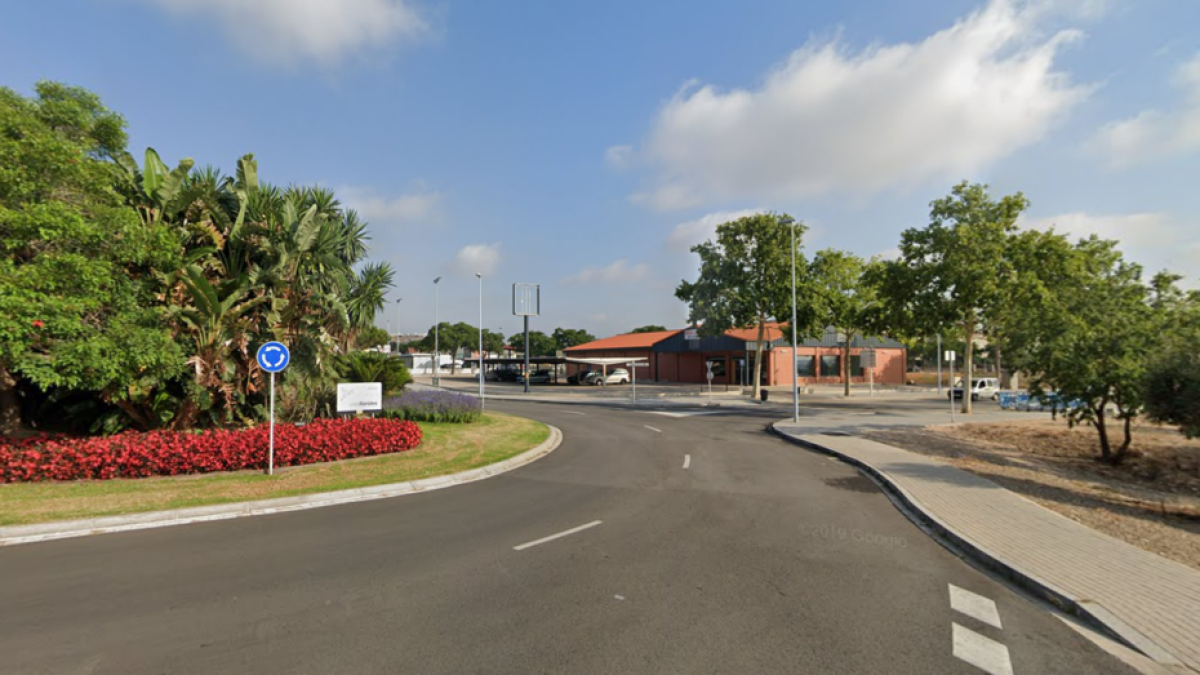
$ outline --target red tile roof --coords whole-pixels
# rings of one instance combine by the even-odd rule
[[[741,340],[748,341],[758,341],[758,329],[756,325],[746,328],[735,328],[725,331],[725,335]],[[776,322],[767,322],[764,327],[764,341],[773,341],[785,337],[780,324]]]
[[[624,334],[601,339],[568,348],[564,352],[577,352],[608,350],[637,349],[648,349],[660,342],[681,332],[681,330]]]

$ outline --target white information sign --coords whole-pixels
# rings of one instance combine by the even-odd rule
[[[376,411],[382,409],[383,399],[382,383],[376,382],[372,383],[338,383],[337,388],[337,412],[341,413],[346,412]]]
[[[946,350],[944,356],[944,360],[952,362],[956,360],[956,352],[954,351]]]
[[[701,338],[699,338],[698,329],[694,328],[688,328],[684,330],[684,340],[697,340]]]

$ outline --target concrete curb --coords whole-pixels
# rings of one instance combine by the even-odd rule
[[[768,426],[770,432],[793,444],[837,458],[862,470],[878,484],[906,516],[915,521],[918,526],[951,544],[953,553],[965,556],[977,564],[1000,575],[1033,595],[1082,620],[1101,632],[1124,645],[1145,655],[1161,665],[1177,669],[1181,672],[1191,672],[1175,657],[1144,635],[1087,598],[1077,598],[1041,578],[1033,571],[1021,569],[1018,565],[975,545],[964,536],[952,529],[922,505],[920,501],[892,480],[890,476],[867,463],[823,446],[791,436],[777,428],[776,422]]]
[[[562,432],[557,427],[546,425],[550,431],[550,437],[537,447],[503,461],[459,473],[399,483],[256,501],[234,503],[89,519],[4,527],[0,528],[0,547],[92,535],[172,526],[286,512],[393,497],[429,491],[489,478],[513,470],[549,454],[561,444]]]

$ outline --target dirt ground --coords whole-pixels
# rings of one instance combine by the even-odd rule
[[[1200,440],[1187,440],[1174,429],[1147,425],[1135,426],[1131,454],[1120,467],[1101,463],[1095,429],[1088,427],[1069,428],[1064,421],[1026,420],[1007,423],[967,424],[871,432],[864,437],[923,454],[937,456],[963,469],[989,479],[1093,529],[1200,570]]]

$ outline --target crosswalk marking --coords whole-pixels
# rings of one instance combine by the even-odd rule
[[[1012,665],[1007,648],[1002,644],[964,627],[952,622],[953,642],[953,655],[957,658],[977,667],[990,675],[1013,675]]]
[[[949,583],[950,603],[952,609],[998,629],[1002,627],[996,604],[990,599],[958,587]]]

